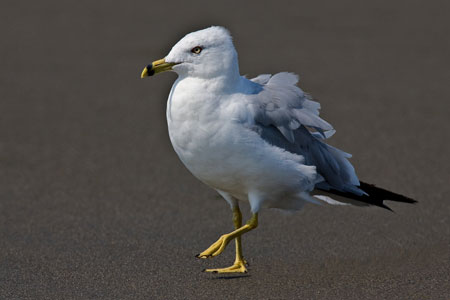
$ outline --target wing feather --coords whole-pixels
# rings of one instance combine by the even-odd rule
[[[359,181],[353,167],[348,160],[350,155],[325,143],[324,139],[329,138],[335,131],[331,124],[319,117],[320,104],[312,99],[297,86],[298,76],[291,73],[279,73],[272,76],[265,73],[251,80],[261,85],[257,92],[250,97],[250,107],[253,114],[256,131],[269,143],[290,152],[302,155],[305,159],[306,164],[316,166],[318,173],[325,179],[319,186],[330,187],[338,191],[355,193],[362,196],[365,192],[359,189]],[[312,132],[307,128],[313,128],[317,132]]]
[[[250,111],[253,113],[254,123],[251,128],[257,132],[266,142],[290,152],[303,156],[306,164],[316,166],[318,176],[324,180],[317,183],[313,192],[316,197],[332,204],[350,203],[356,205],[376,205],[390,209],[382,203],[385,198],[401,202],[414,203],[415,201],[402,195],[396,194],[359,181],[352,165],[348,160],[351,155],[341,150],[326,144],[324,140],[332,136],[336,132],[329,123],[319,117],[320,104],[312,99],[309,95],[305,93],[297,86],[298,76],[291,73],[279,73],[274,75],[264,74],[251,80],[258,86],[256,90],[249,98]],[[308,128],[313,128],[317,132],[312,132]],[[339,200],[335,201],[330,196]]]
[[[325,131],[333,130],[333,127],[327,122],[319,117],[320,104],[314,101],[298,87],[296,85],[298,81],[298,76],[292,73],[282,72],[272,76],[268,74],[259,75],[251,81],[261,85],[261,90],[251,98],[254,100],[251,102],[255,122],[267,126],[273,125],[281,132],[286,139],[292,143],[296,142],[292,132],[297,129],[302,125],[313,128],[322,134],[326,139]]]

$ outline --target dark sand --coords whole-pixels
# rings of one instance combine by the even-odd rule
[[[111,1],[5,1],[0,4],[0,213],[0,299],[450,299],[450,204],[449,200],[450,30],[449,6],[447,1],[301,1],[246,4],[242,1],[217,3],[211,2],[138,1],[118,3]],[[165,55],[174,43],[186,33],[213,24],[224,25],[232,31],[240,59],[241,72],[250,76],[289,70],[301,74],[300,86],[321,102],[323,117],[334,125],[337,131],[330,143],[354,154],[352,159],[360,178],[419,200],[417,205],[389,204],[397,213],[377,208],[310,206],[290,217],[275,211],[262,211],[258,229],[244,237],[244,252],[250,263],[250,273],[245,276],[223,276],[201,273],[202,268],[227,266],[234,260],[233,246],[218,258],[206,261],[193,258],[220,235],[232,229],[231,214],[225,202],[191,175],[181,164],[170,145],[165,120],[165,102],[175,74],[165,74],[145,80],[139,80],[140,71],[146,64]]]

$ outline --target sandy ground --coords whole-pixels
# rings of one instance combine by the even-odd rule
[[[449,201],[450,29],[449,4],[445,1],[318,1],[233,2],[155,1],[4,1],[0,3],[0,211],[0,299],[450,299],[450,206]],[[233,246],[218,258],[206,261],[193,258],[220,235],[232,229],[231,214],[226,204],[213,191],[196,180],[181,164],[170,145],[165,118],[165,100],[176,74],[164,74],[143,81],[138,77],[146,64],[167,54],[173,44],[186,33],[212,24],[223,25],[231,29],[239,55],[242,74],[254,75],[282,71],[297,72],[301,77],[300,86],[322,103],[322,116],[338,129],[330,143],[354,154],[352,160],[361,179],[412,197],[420,201],[417,205],[390,204],[395,213],[378,208],[310,206],[290,217],[275,211],[262,211],[258,229],[244,237],[244,253],[250,263],[250,272],[244,276],[223,276],[201,273],[202,268],[228,266],[233,260]]]

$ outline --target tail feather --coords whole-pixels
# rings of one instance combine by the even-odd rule
[[[405,196],[386,190],[382,188],[379,188],[374,185],[363,182],[360,182],[360,189],[367,193],[367,195],[356,195],[352,193],[347,192],[343,192],[332,189],[327,190],[318,188],[315,190],[317,195],[323,195],[332,197],[340,202],[348,203],[359,206],[366,206],[373,205],[381,207],[393,211],[388,206],[383,203],[384,200],[388,200],[397,202],[408,203],[416,203],[417,201]]]

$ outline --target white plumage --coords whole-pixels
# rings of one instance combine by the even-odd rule
[[[198,259],[218,256],[232,239],[236,242],[236,258],[233,265],[227,268],[209,269],[205,271],[221,273],[247,272],[246,263],[242,254],[241,235],[258,227],[258,213],[261,208],[277,208],[287,210],[298,210],[307,202],[317,203],[316,199],[335,205],[350,203],[360,205],[376,205],[387,208],[383,203],[384,198],[414,204],[414,200],[359,181],[348,159],[351,155],[326,144],[325,140],[336,132],[331,125],[319,117],[320,104],[314,101],[297,86],[298,77],[292,73],[264,74],[250,80],[240,75],[237,56],[229,31],[221,27],[211,27],[187,35],[176,44],[165,58],[154,62],[143,70],[142,77],[169,70],[175,71],[179,76],[172,87],[167,104],[167,118],[170,138],[176,152],[184,164],[197,178],[217,191],[230,205],[233,211],[234,231],[223,235],[206,250],[197,255]],[[242,226],[242,215],[239,208],[239,201],[249,201],[253,216]]]
[[[351,190],[363,194],[356,186],[359,182],[350,163],[346,159],[346,154],[323,143],[322,139],[332,134],[333,127],[319,117],[319,104],[309,98],[296,84],[298,80],[296,75],[289,73],[279,73],[273,76],[265,74],[250,80],[239,74],[237,55],[228,31],[221,27],[212,27],[187,35],[175,45],[164,60],[169,63],[177,63],[172,69],[180,75],[172,87],[167,104],[167,116],[170,139],[177,154],[188,169],[199,179],[225,196],[226,201],[232,198],[250,202],[252,212],[257,212],[263,206],[290,210],[301,208],[305,201],[316,202],[309,194],[317,184],[329,185],[331,180],[333,188],[345,191]],[[201,54],[193,54],[190,50],[198,45],[202,47]],[[317,130],[313,134],[305,126]]]

